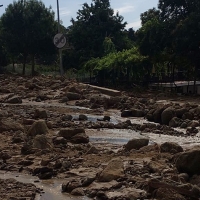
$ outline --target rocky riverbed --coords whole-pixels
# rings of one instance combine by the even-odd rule
[[[178,97],[171,99],[162,94],[149,93],[117,92],[96,88],[60,77],[45,76],[33,77],[35,78],[3,75],[0,78],[0,169],[4,177],[0,176],[1,187],[0,199],[33,199],[42,194],[41,185],[47,181],[55,180],[60,183],[59,192],[66,199],[71,196],[89,199],[188,199],[200,199],[200,148],[199,144],[200,108],[197,97],[192,98]],[[28,182],[23,179],[18,180],[10,179],[15,177],[16,174],[36,178],[35,182]],[[59,194],[57,198],[49,193],[48,199],[60,199]]]

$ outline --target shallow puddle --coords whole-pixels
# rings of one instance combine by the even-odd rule
[[[161,144],[165,142],[175,142],[182,146],[186,149],[191,147],[194,146],[200,145],[200,138],[197,134],[197,136],[190,137],[178,136],[162,135],[151,133],[145,133],[137,132],[133,130],[121,129],[98,129],[100,130],[92,129],[88,129],[87,128],[86,133],[89,137],[91,142],[98,143],[106,143],[117,144],[121,145],[126,144],[129,140],[133,139],[144,138],[148,138],[149,140],[149,144],[151,144],[156,143]]]
[[[0,171],[0,179],[8,179],[13,178],[18,181],[24,183],[30,183],[34,184],[37,188],[43,189],[44,193],[37,195],[36,200],[64,200],[62,199],[69,200],[89,200],[89,198],[85,197],[74,197],[70,195],[65,193],[61,193],[61,185],[63,181],[61,180],[56,179],[46,180],[40,180],[36,177],[28,175],[22,175],[22,174],[6,172]],[[38,181],[40,182],[37,182]]]
[[[92,129],[88,129],[87,128],[86,133],[89,137],[91,142],[104,143],[109,143],[122,145],[127,143],[130,140],[134,138],[143,138],[145,137],[141,135],[140,132],[137,132],[133,130],[123,129],[98,129],[100,130]]]

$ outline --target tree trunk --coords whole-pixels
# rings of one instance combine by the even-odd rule
[[[15,72],[16,72],[15,67],[15,63],[14,59],[12,59],[12,63],[13,67],[12,71]]]
[[[199,66],[195,65],[194,74],[194,82],[193,89],[193,93],[196,94],[196,86],[197,72],[198,67]]]
[[[26,63],[27,55],[23,55],[23,68],[22,75],[25,75],[25,71]]]
[[[32,68],[32,72],[31,75],[34,76],[35,74],[35,56],[33,55],[31,55]]]

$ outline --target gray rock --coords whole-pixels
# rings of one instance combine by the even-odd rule
[[[193,120],[194,118],[194,114],[191,112],[187,112],[183,114],[182,119],[186,120],[185,119]]]
[[[69,140],[74,136],[79,133],[85,133],[85,130],[82,128],[64,128],[66,129],[61,129],[58,133],[59,136],[64,137],[64,138]]]
[[[124,166],[123,161],[119,158],[117,159],[115,159],[111,160],[104,170],[100,173],[98,177],[98,181],[103,182],[109,182],[113,180],[118,180],[116,179],[120,178],[124,176]]]
[[[22,102],[22,101],[21,97],[17,96],[14,96],[6,100],[6,103],[15,104],[21,104]]]
[[[55,137],[57,138],[53,138],[53,144],[58,145],[63,144],[67,144],[67,140],[63,137]]]
[[[34,114],[34,118],[45,119],[47,119],[47,114],[46,110],[42,109],[36,109]]]
[[[82,114],[79,115],[79,120],[85,121],[89,119],[88,118],[86,115]]]
[[[125,110],[121,112],[121,117],[131,117],[132,115],[132,111],[130,110]]]
[[[175,117],[175,115],[174,108],[170,107],[169,107],[163,111],[161,115],[162,124],[169,125],[170,120],[174,117]]]
[[[28,131],[27,135],[30,136],[34,136],[38,135],[47,134],[48,132],[48,128],[45,121],[44,120],[40,120],[33,123],[33,124]]]
[[[111,117],[110,119],[110,116],[104,116],[103,119],[103,121],[110,121]]]
[[[81,96],[80,94],[71,92],[67,92],[67,94],[66,95],[70,102],[70,100],[80,100]]]
[[[141,148],[142,147],[147,146],[149,142],[149,139],[143,138],[139,139],[133,139],[129,141],[128,142],[125,146],[125,150],[126,149],[129,151],[133,149],[137,149],[137,150]]]
[[[131,116],[134,117],[144,117],[145,115],[144,111],[143,110],[135,109],[131,109]]]
[[[166,142],[162,144],[161,143],[160,150],[161,152],[176,153],[183,152],[183,148],[179,145],[176,143],[170,142]]]
[[[176,163],[175,162],[176,167],[180,173],[188,173],[190,175],[200,174],[200,169],[199,165],[200,161],[200,146],[199,146],[192,148],[192,149],[182,153],[180,153],[175,157]]]
[[[161,107],[158,107],[153,113],[153,121],[157,123],[161,123],[162,121],[161,117],[162,113],[163,112],[165,108]]]
[[[180,118],[174,117],[170,120],[169,125],[171,127],[175,127],[173,128],[177,127],[182,124],[182,120]]]
[[[84,133],[79,133],[77,134],[70,139],[70,142],[77,144],[85,143],[89,143],[89,137]]]
[[[178,118],[182,118],[182,117],[188,110],[185,108],[179,108],[181,109],[176,109],[175,111],[176,115]]]
[[[65,115],[60,118],[64,121],[71,121],[73,117],[71,116],[73,115]]]
[[[76,188],[72,190],[71,195],[78,196],[84,196],[85,194],[83,189],[81,188]]]
[[[75,189],[79,187],[81,187],[81,183],[80,180],[71,180],[73,181],[69,181],[67,182],[62,184],[62,192],[66,192],[70,193]]]
[[[47,139],[45,135],[36,135],[34,139],[33,140],[33,147],[39,149],[47,149],[51,148],[51,146]]]

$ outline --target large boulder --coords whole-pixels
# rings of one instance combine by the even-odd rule
[[[118,180],[116,179],[120,178],[124,176],[124,166],[123,162],[119,157],[118,159],[114,159],[110,161],[110,162],[103,171],[99,174],[98,179],[98,181],[103,182],[109,182],[113,180]]]
[[[178,118],[182,118],[182,117],[188,110],[185,108],[180,108],[175,110],[176,115]]]
[[[81,97],[81,95],[77,93],[69,92],[67,92],[66,97],[70,100],[79,100]]]
[[[27,135],[29,136],[33,136],[33,137],[37,135],[47,134],[48,132],[48,128],[45,121],[43,120],[39,120],[35,122],[34,122],[28,131]]]
[[[137,149],[137,150],[141,148],[142,147],[147,146],[149,142],[149,139],[143,138],[139,138],[141,139],[133,139],[129,141],[128,142],[125,146],[125,150],[126,149],[129,151],[133,149]]]
[[[153,113],[153,121],[157,123],[161,123],[162,119],[161,121],[161,115],[164,110],[164,108],[162,107],[158,107]]]
[[[194,118],[194,114],[191,112],[187,112],[183,114],[182,119],[187,120],[185,119],[193,120]]]
[[[84,133],[79,133],[77,134],[70,139],[70,142],[77,144],[84,143],[88,143],[89,141],[89,137]]]
[[[163,111],[161,115],[161,118],[162,124],[169,125],[170,120],[174,117],[175,117],[175,112],[173,107],[169,107]]]
[[[166,142],[160,145],[160,151],[163,152],[172,153],[176,153],[183,152],[183,148],[179,145],[177,143],[171,142]]]
[[[135,108],[131,109],[131,113],[132,117],[144,117],[145,115],[145,114],[144,110],[134,109]]]
[[[181,119],[177,117],[173,117],[169,122],[169,126],[171,127],[175,127],[173,128],[178,127],[182,124],[183,120],[181,120]]]
[[[155,110],[156,109],[152,109],[150,110],[149,110],[145,117],[147,120],[153,122],[154,120],[153,114]]]
[[[47,149],[51,148],[51,145],[48,141],[45,135],[37,135],[33,140],[33,147],[39,149]]]
[[[47,114],[46,110],[42,109],[36,109],[34,113],[34,118],[45,119],[47,119]]]
[[[123,110],[121,113],[121,117],[131,117],[132,115],[132,111],[130,110]]]
[[[85,130],[82,128],[63,128],[65,129],[61,129],[58,133],[58,135],[65,138],[66,139],[70,139],[74,136],[79,133],[85,133]]]
[[[189,175],[200,174],[200,166],[199,168],[200,160],[200,146],[199,146],[192,148],[192,149],[185,152],[181,153],[175,157],[176,163],[175,162],[176,167],[180,173],[188,173]]]

